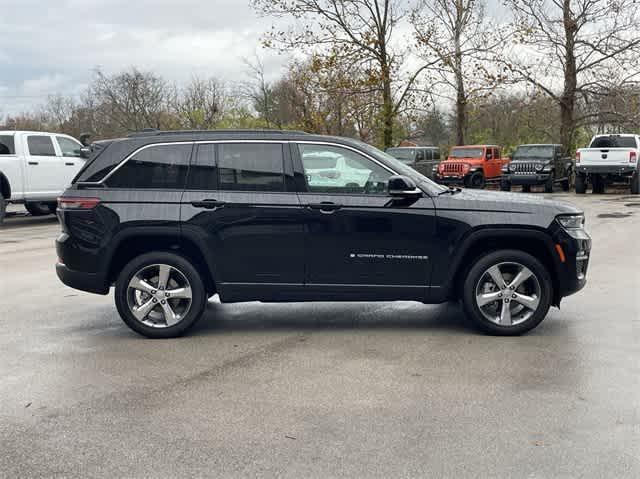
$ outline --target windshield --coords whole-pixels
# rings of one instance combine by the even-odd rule
[[[479,158],[483,157],[483,148],[453,148],[448,156],[451,158]]]
[[[636,142],[635,137],[631,136],[627,136],[623,137],[615,135],[609,136],[602,136],[596,137],[593,141],[590,146],[592,148],[636,148]]]
[[[409,177],[418,183],[422,183],[435,194],[439,192],[448,190],[447,187],[436,183],[412,168],[403,163],[389,154],[382,151],[368,144],[358,140],[350,140],[364,151],[370,154],[375,158],[379,158],[385,161],[398,173]]]
[[[386,153],[401,161],[405,163],[413,161],[415,154],[415,149],[409,148],[391,148],[386,150]]]
[[[550,145],[523,145],[518,147],[514,153],[513,158],[514,160],[526,158],[535,158],[548,159],[553,157],[554,151],[554,147]]]

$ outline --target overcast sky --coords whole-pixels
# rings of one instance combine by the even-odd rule
[[[257,53],[262,57],[268,75],[275,77],[280,73],[288,57],[260,49],[260,34],[271,27],[272,20],[258,17],[248,5],[249,0],[0,0],[0,117],[32,109],[54,94],[77,94],[83,90],[97,66],[108,72],[117,72],[132,66],[153,71],[172,81],[183,82],[195,75],[203,77],[213,75],[229,81],[246,80],[246,68],[242,58],[251,58]]]
[[[205,76],[214,75],[229,80],[246,79],[243,58],[250,58],[259,53],[269,74],[277,76],[287,59],[272,52],[260,50],[260,34],[271,26],[271,21],[257,16],[248,5],[248,0],[0,0],[0,115],[27,110],[44,101],[50,94],[75,94],[83,89],[97,65],[107,72],[119,71],[134,65],[144,70],[152,70],[173,81],[182,82],[194,75]]]

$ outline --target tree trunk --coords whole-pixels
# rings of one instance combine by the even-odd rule
[[[383,143],[384,149],[386,149],[393,146],[393,131],[394,109],[393,99],[391,89],[391,82],[390,73],[388,65],[383,64],[381,70],[382,70],[383,96],[382,118],[383,122]]]
[[[577,74],[575,54],[575,45],[576,23],[572,16],[571,9],[571,0],[563,0],[563,19],[565,34],[565,53],[564,84],[563,93],[560,99],[560,140],[564,153],[570,156],[572,151],[575,131],[575,121],[574,114],[576,98],[577,82]]]
[[[465,135],[467,124],[467,111],[466,98],[464,86],[464,82],[460,71],[456,75],[457,92],[456,93],[456,126],[455,130],[456,138],[456,145],[465,145]]]

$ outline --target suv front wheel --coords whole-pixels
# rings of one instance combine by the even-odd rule
[[[536,327],[545,317],[551,305],[552,293],[552,283],[548,271],[536,258],[524,252],[516,250],[500,250],[489,254],[480,259],[471,267],[464,283],[463,304],[466,314],[480,329],[491,334],[508,336],[522,334]]]
[[[146,253],[133,259],[124,267],[116,282],[115,293],[116,306],[124,322],[132,329],[140,334],[150,338],[167,338],[179,336],[185,332],[201,317],[205,309],[207,297],[201,276],[192,264],[184,257],[169,252]]]

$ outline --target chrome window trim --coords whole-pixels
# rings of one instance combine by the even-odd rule
[[[151,147],[177,145],[191,145],[210,144],[233,143],[253,143],[286,144],[306,144],[323,145],[347,149],[352,151],[368,159],[394,175],[398,175],[398,173],[366,152],[352,146],[334,142],[326,141],[293,140],[241,139],[224,139],[222,140],[201,140],[191,141],[151,143],[141,146],[126,157],[112,170],[104,176],[101,180],[94,182],[82,182],[83,185],[103,185],[117,171],[133,157],[141,151]]]

